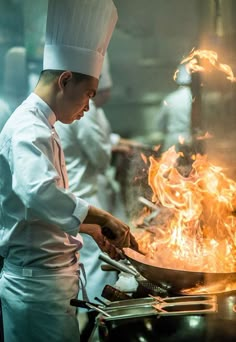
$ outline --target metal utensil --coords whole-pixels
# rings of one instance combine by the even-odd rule
[[[161,316],[177,316],[191,314],[197,315],[198,314],[212,314],[216,313],[218,308],[217,303],[217,296],[202,296],[186,296],[161,298],[157,297],[157,298],[153,297],[154,301],[149,301],[145,300],[142,305],[135,305],[136,300],[130,301],[123,301],[123,303],[118,303],[114,305],[107,309],[107,311],[110,315],[110,318],[105,318],[106,320],[115,319],[123,319],[139,317],[151,316],[153,315],[158,317]]]
[[[87,303],[87,305],[89,308],[101,313],[105,316],[108,317],[112,316],[100,308],[89,303]]]
[[[109,317],[110,317],[110,314],[109,314],[105,311],[98,305],[97,304],[86,301],[75,299],[71,299],[70,304],[71,305],[77,307],[83,308],[92,309],[98,312],[103,314],[104,316]]]

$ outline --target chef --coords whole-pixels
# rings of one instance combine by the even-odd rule
[[[56,130],[60,137],[65,157],[68,172],[69,184],[70,190],[79,197],[84,199],[94,206],[110,211],[111,203],[108,204],[110,198],[105,174],[110,165],[112,148],[112,143],[110,137],[110,129],[104,114],[100,113],[94,102],[98,95],[105,89],[110,89],[112,84],[108,66],[108,57],[106,52],[103,64],[97,92],[94,101],[90,100],[90,108],[83,119],[75,121],[70,125],[66,125],[60,122],[56,122]],[[101,251],[96,242],[90,235],[82,233],[85,248],[80,251],[80,261],[84,264],[87,281],[86,289],[89,300],[93,301],[95,297],[101,297],[102,289],[107,285],[114,285],[117,280],[117,271],[104,272],[101,268],[102,262],[99,258]],[[87,340],[94,326],[94,312],[85,313],[84,310],[80,309],[79,320],[83,321],[88,319],[88,323],[84,329],[81,336],[81,340]],[[103,184],[100,183],[100,177],[104,178]],[[109,253],[115,253],[112,249],[106,251]],[[83,299],[81,291],[78,298]]]
[[[112,153],[120,152],[126,155],[131,152],[131,140],[126,139],[125,144],[124,141],[125,139],[118,134],[113,132],[109,121],[107,118],[103,108],[105,104],[109,101],[111,95],[113,83],[110,70],[110,64],[109,60],[108,53],[106,53],[104,60],[101,77],[100,76],[98,88],[94,101],[96,106],[97,114],[97,120],[99,121],[101,128],[106,136],[106,141],[110,143],[110,146]],[[104,173],[100,173],[98,176],[98,192],[99,200],[102,208],[110,212],[122,220],[127,221],[128,217],[122,199],[120,183],[116,179],[116,169],[114,165],[109,164]]]
[[[0,281],[0,291],[2,304],[4,336],[5,342],[43,342],[47,341],[70,342],[79,342],[79,331],[75,310],[70,304],[70,299],[77,297],[79,288],[79,273],[77,267],[77,250],[82,248],[83,243],[79,232],[90,234],[105,251],[116,247],[135,246],[136,242],[131,234],[128,226],[107,212],[90,205],[68,190],[68,184],[63,152],[54,125],[57,120],[68,124],[81,118],[89,108],[89,99],[95,95],[105,52],[117,19],[117,13],[112,0],[49,0],[43,71],[34,92],[15,110],[5,125],[0,135],[0,255],[4,257],[4,264]],[[114,235],[113,245],[103,238],[101,231],[102,226],[107,226]]]
[[[177,89],[166,96],[162,103],[161,108],[156,119],[156,125],[157,130],[163,134],[163,140],[162,151],[165,152],[169,148],[174,145],[178,145],[179,141],[179,137],[184,138],[185,145],[191,143],[191,124],[192,102],[192,92],[191,87],[192,79],[191,72],[187,68],[187,64],[180,64],[177,69],[175,81],[179,87]]]
[[[99,175],[105,173],[110,164],[112,145],[104,127],[101,121],[96,107],[92,99],[89,104],[90,108],[83,119],[74,121],[71,125],[66,125],[60,122],[56,122],[56,129],[61,141],[65,157],[65,161],[67,166],[70,190],[79,197],[85,200],[96,207],[107,210],[100,199],[99,190],[104,191],[104,196],[108,196],[106,189],[99,189],[99,185],[98,181]],[[90,235],[82,233],[85,248],[80,251],[80,260],[84,263],[87,281],[86,289],[89,300],[93,301],[95,297],[100,297],[103,289],[106,284],[114,285],[117,279],[117,272],[105,272],[101,270],[102,262],[98,259],[101,251],[96,242]],[[103,64],[102,72],[99,81],[97,92],[100,90],[100,80],[104,78],[105,74],[104,68],[106,65],[106,58]],[[112,249],[107,253],[115,253]],[[80,296],[82,300],[81,292]]]

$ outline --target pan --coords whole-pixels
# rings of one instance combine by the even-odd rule
[[[195,290],[199,288],[205,289],[206,293],[218,293],[221,287],[227,288],[228,284],[234,284],[229,288],[231,292],[233,285],[234,285],[236,289],[236,273],[217,273],[197,272],[193,271],[177,270],[169,268],[164,268],[148,259],[143,255],[129,248],[124,248],[123,251],[125,255],[136,270],[145,278],[151,282],[165,289],[170,293],[177,294],[189,293],[190,294],[194,293]]]

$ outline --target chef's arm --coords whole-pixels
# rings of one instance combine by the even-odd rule
[[[88,213],[86,217],[83,222],[84,223],[97,224],[101,226],[105,226],[106,222],[110,219],[111,215],[111,214],[106,211],[90,205],[88,211]],[[128,229],[128,226],[127,227]]]
[[[123,138],[120,137],[120,138],[117,144],[114,144],[112,147],[112,152],[116,152],[127,153],[131,152],[136,149],[144,150],[146,149],[150,150],[150,146],[136,140],[131,139],[127,139]]]

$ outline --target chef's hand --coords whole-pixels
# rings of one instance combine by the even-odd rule
[[[139,247],[134,237],[130,232],[130,227],[118,219],[107,212],[92,206],[90,206],[87,216],[83,223],[94,223],[100,225],[103,233],[110,242],[112,244],[119,248],[128,247],[136,249]]]
[[[114,220],[114,216],[112,220],[113,221],[107,221],[105,225],[101,227],[103,235],[119,248],[129,247],[137,250],[138,249],[138,245],[134,237],[130,232],[130,230],[128,226],[121,221],[117,220],[119,219]],[[120,230],[122,226],[123,231],[120,231]],[[125,225],[125,229],[124,229],[122,225]]]
[[[117,261],[124,258],[124,257],[121,250],[117,248],[111,243],[109,241],[102,233],[101,227],[99,225],[93,224],[81,224],[80,228],[80,232],[84,233],[89,235],[94,239],[101,251],[108,254],[110,258],[117,260]],[[86,245],[83,247],[86,248]]]

